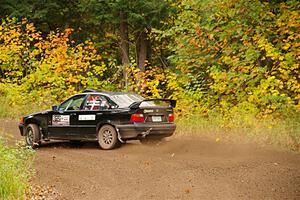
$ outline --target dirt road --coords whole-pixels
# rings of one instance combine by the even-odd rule
[[[44,144],[38,149],[35,164],[37,173],[33,183],[40,185],[52,185],[59,194],[57,199],[163,199],[300,199],[300,155],[295,153],[281,151],[270,148],[262,148],[252,144],[239,144],[217,143],[213,140],[196,137],[172,137],[166,142],[158,145],[150,146],[145,146],[135,142],[131,142],[118,149],[110,151],[99,150],[97,143],[84,143],[76,145],[65,142],[59,142]],[[17,123],[1,120],[0,127],[18,138],[18,130],[14,127]]]

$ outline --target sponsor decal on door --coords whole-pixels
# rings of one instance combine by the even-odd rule
[[[79,116],[78,120],[81,121],[86,121],[95,120],[96,116],[95,118],[95,115],[79,115]]]
[[[52,120],[52,125],[65,126],[69,126],[70,124],[70,116],[68,115],[53,115]]]

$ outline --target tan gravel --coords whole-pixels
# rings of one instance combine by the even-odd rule
[[[296,199],[300,199],[300,154],[279,150],[269,147],[260,147],[254,144],[233,144],[197,137],[186,137],[172,137],[165,142],[157,145],[147,146],[142,145],[138,142],[130,142],[117,149],[109,151],[100,150],[97,143],[87,142],[76,145],[66,142],[52,142],[44,144],[36,150],[37,154],[35,161],[36,175],[32,184],[46,188],[50,186],[52,192],[48,199],[108,199]],[[15,122],[1,120],[0,128],[20,139]]]

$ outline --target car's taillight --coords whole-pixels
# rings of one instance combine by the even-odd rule
[[[144,114],[132,114],[130,120],[133,122],[144,122],[145,120],[144,116],[142,115]]]
[[[169,114],[168,119],[169,122],[174,122],[174,114]]]
[[[24,119],[23,116],[20,120],[20,123],[23,124],[24,123]]]

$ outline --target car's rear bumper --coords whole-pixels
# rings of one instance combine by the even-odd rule
[[[21,136],[24,136],[25,130],[24,132],[25,126],[24,124],[19,124],[19,128]]]
[[[116,127],[118,130],[122,139],[135,139],[141,137],[167,137],[172,136],[177,126],[173,123],[162,123],[158,124],[152,123],[151,124],[147,123],[133,123],[135,124],[125,125],[117,125]]]

